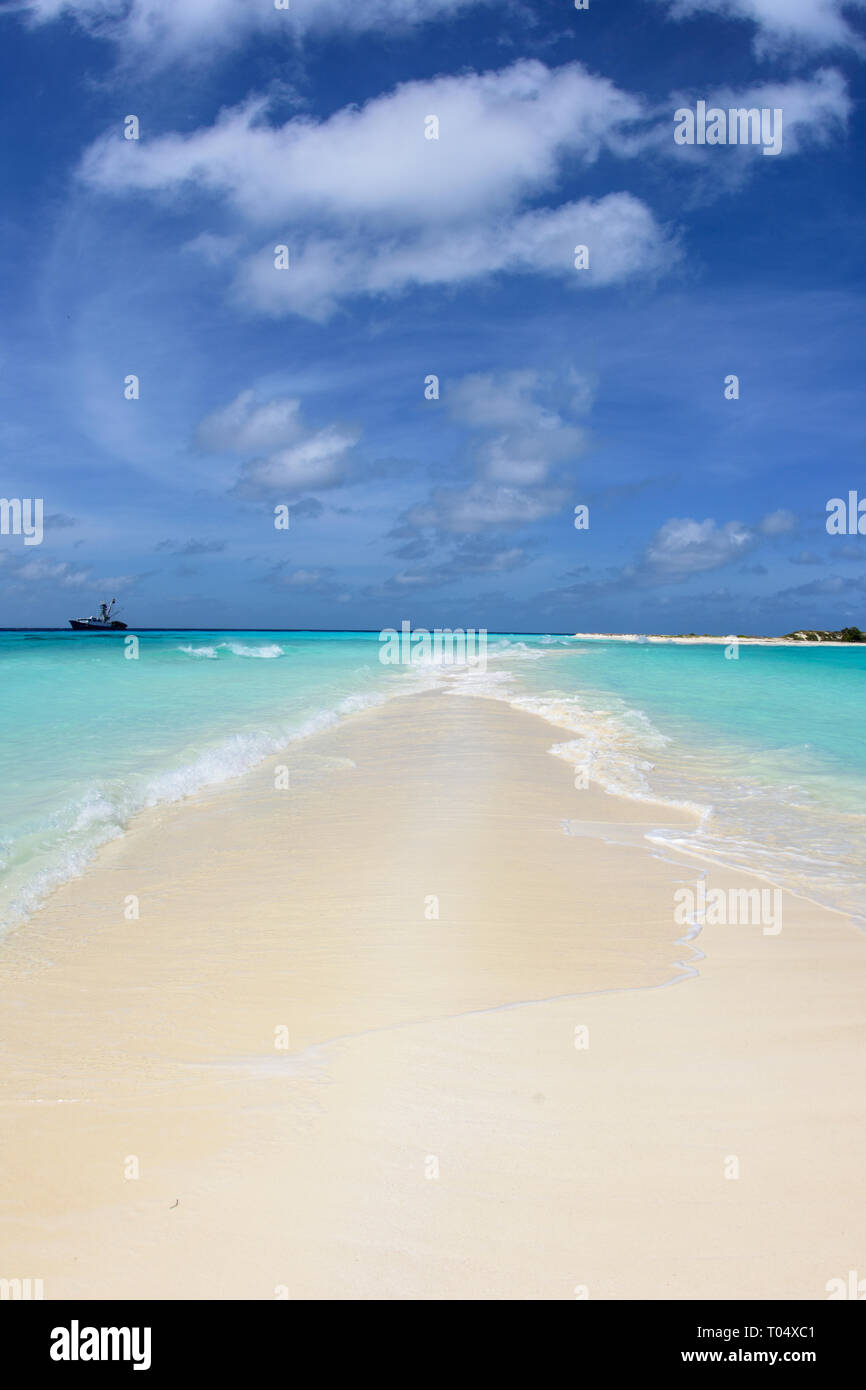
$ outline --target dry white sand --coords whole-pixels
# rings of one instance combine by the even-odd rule
[[[838,915],[785,896],[783,931],[772,937],[756,926],[705,927],[693,945],[677,942],[672,892],[696,872],[653,857],[642,836],[681,814],[574,789],[569,768],[546,751],[561,738],[539,718],[489,700],[427,694],[394,702],[296,746],[230,786],[142,816],[0,948],[2,1116],[2,1277],[42,1277],[47,1298],[571,1298],[584,1289],[591,1298],[826,1298],[825,1283],[865,1264],[866,1222],[862,1200],[864,936]],[[750,887],[750,879],[712,871],[712,886]],[[274,788],[278,764],[291,767],[291,789]],[[140,902],[137,921],[123,915],[131,894]]]

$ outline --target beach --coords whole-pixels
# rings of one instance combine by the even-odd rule
[[[4,1273],[44,1280],[45,1298],[242,1299],[825,1299],[827,1282],[863,1265],[860,1091],[866,1055],[862,999],[864,936],[845,914],[784,891],[781,931],[750,923],[685,929],[674,920],[675,891],[709,873],[715,890],[766,888],[765,880],[665,848],[694,825],[694,812],[576,784],[550,722],[499,699],[465,697],[447,683],[356,712],[270,755],[239,777],[144,811],[6,937],[0,951]]]

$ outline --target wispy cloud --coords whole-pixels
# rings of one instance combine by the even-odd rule
[[[213,412],[201,421],[196,432],[196,445],[208,451],[248,455],[232,490],[237,497],[253,499],[273,496],[292,499],[309,489],[321,490],[338,486],[347,480],[351,453],[362,434],[358,425],[337,422],[318,428],[307,426],[300,415],[300,399],[289,397],[259,398],[252,389],[241,392],[230,404]],[[306,499],[306,515],[315,514],[315,499]]]
[[[732,521],[719,525],[712,518],[699,521],[687,518],[674,518],[664,523],[655,534],[646,550],[645,563],[660,576],[680,579],[692,574],[717,568],[739,558],[756,544],[756,536],[750,528],[737,521]]]
[[[754,46],[760,56],[771,55],[792,47],[807,52],[846,48],[861,54],[866,53],[866,43],[863,35],[847,17],[866,7],[866,0],[652,0],[657,4],[665,5],[673,19],[685,19],[700,14],[715,14],[731,20],[750,22],[754,27]]]
[[[198,65],[233,48],[247,37],[258,34],[273,42],[298,43],[307,36],[408,30],[435,19],[449,19],[472,6],[485,4],[486,0],[366,0],[362,5],[353,0],[291,0],[290,9],[279,9],[269,0],[34,0],[7,0],[3,10],[24,15],[31,23],[42,24],[65,17],[73,18],[83,29],[118,46],[122,58],[130,62],[143,57],[158,65],[181,59]]]
[[[759,524],[759,528],[765,535],[772,536],[791,534],[797,527],[797,519],[794,513],[788,509],[777,509],[764,517]]]
[[[224,539],[198,539],[194,538],[183,542],[166,539],[157,544],[155,548],[156,552],[165,552],[179,556],[198,556],[224,553],[229,543]]]
[[[475,475],[467,484],[434,487],[427,498],[406,508],[392,534],[402,541],[428,533],[443,537],[497,530],[506,533],[538,522],[560,510],[568,499],[563,475],[588,447],[587,430],[573,418],[587,409],[591,398],[589,386],[573,371],[555,377],[528,368],[504,372],[468,374],[449,387],[443,402],[454,419],[471,429],[470,457]]]

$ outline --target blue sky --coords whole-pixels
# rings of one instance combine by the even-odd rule
[[[485,626],[491,630],[783,632],[798,626],[866,625],[866,538],[827,535],[826,501],[856,488],[865,496],[863,71],[866,58],[866,0],[592,0],[584,12],[561,0],[508,3],[459,0],[293,0],[287,12],[267,0],[29,0],[0,6],[0,101],[4,105],[0,410],[4,497],[43,497],[47,521],[41,546],[0,535],[0,625],[59,625],[116,593],[131,625],[296,627]],[[677,146],[673,112],[698,103],[782,110],[783,148],[776,157],[750,145]],[[289,505],[291,528],[275,530],[274,505]],[[575,245],[590,246],[589,269],[574,268]],[[589,506],[589,529],[574,529],[575,505]],[[139,118],[140,139],[124,140],[124,119]],[[739,400],[724,398],[727,375],[739,376]],[[140,378],[140,399],[124,399],[129,374]],[[275,268],[275,246],[289,247],[289,269]],[[439,377],[439,399],[424,399],[428,375]],[[428,115],[439,119],[438,140],[424,138]]]

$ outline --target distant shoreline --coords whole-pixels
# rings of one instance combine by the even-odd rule
[[[576,640],[608,640],[637,643],[667,643],[685,645],[697,645],[706,644],[727,645],[735,641],[739,644],[800,647],[807,646],[840,646],[863,647],[863,642],[842,641],[834,638],[806,638],[728,635],[703,635],[697,636],[683,635],[617,633],[572,633],[572,638]]]
[[[701,634],[655,634],[588,632],[571,633],[565,630],[543,629],[533,630],[493,629],[477,628],[479,632],[485,632],[488,638],[517,636],[540,637],[563,637],[575,640],[608,640],[639,643],[649,642],[687,644],[727,644],[734,640],[742,644],[793,646],[864,646],[864,642],[844,641],[829,634],[819,637],[770,636]],[[374,636],[384,629],[282,627],[246,628],[213,626],[199,627],[154,627],[134,626],[127,629],[128,634],[160,634],[165,633],[194,634],[283,635],[296,634]],[[0,634],[59,634],[75,636],[75,631],[67,627],[0,627]]]

